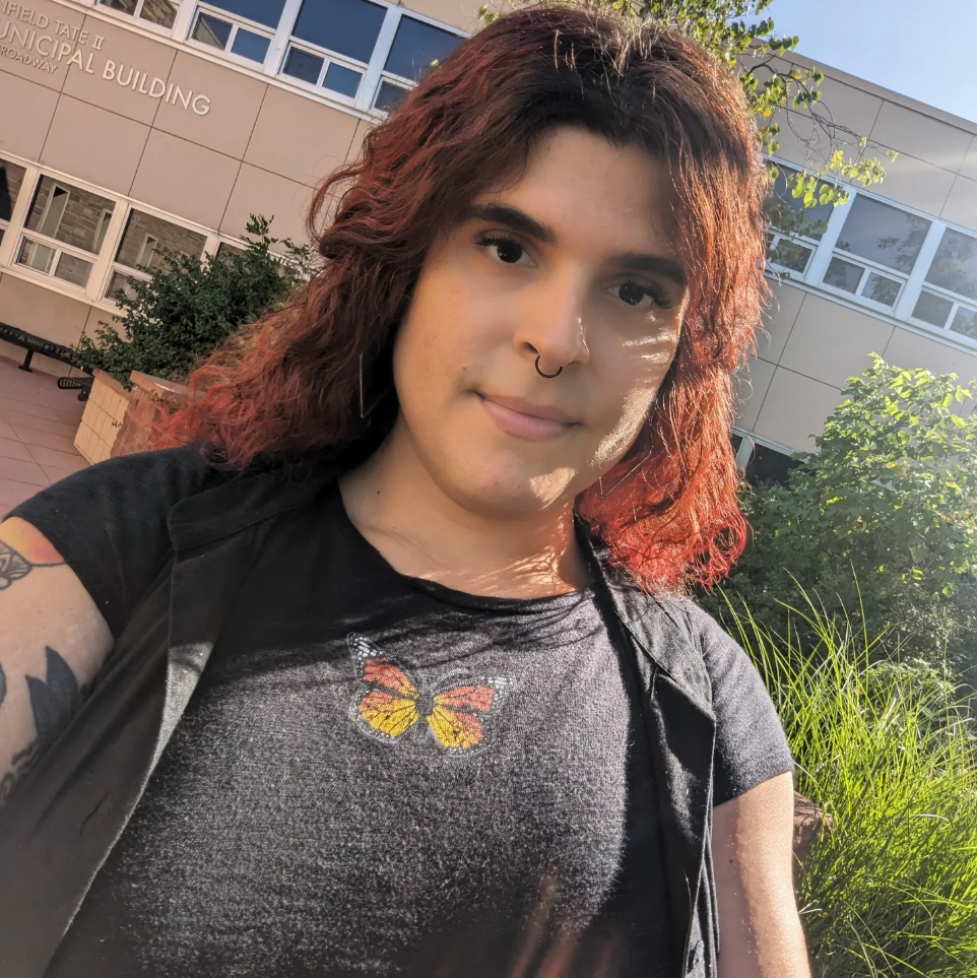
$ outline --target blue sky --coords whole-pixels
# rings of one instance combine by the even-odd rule
[[[813,62],[833,66],[977,123],[977,76],[974,45],[977,38],[977,0],[813,0],[776,0],[762,16],[772,16],[777,34],[800,36],[798,51]]]

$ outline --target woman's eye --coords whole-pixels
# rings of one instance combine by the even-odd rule
[[[626,282],[614,287],[619,290],[618,297],[627,304],[637,309],[649,310],[655,307],[667,309],[671,304],[662,292],[636,282]]]
[[[523,245],[514,239],[502,236],[488,236],[480,238],[477,244],[494,252],[498,260],[506,264],[518,264],[522,258],[526,256],[526,250]]]

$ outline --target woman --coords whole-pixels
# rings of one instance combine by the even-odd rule
[[[193,378],[203,396],[175,418],[168,436],[181,447],[102,463],[38,494],[2,524],[5,701],[0,707],[0,757],[11,757],[0,841],[0,963],[4,975],[90,976],[179,975],[632,975],[806,978],[809,974],[791,883],[792,760],[770,700],[744,653],[682,593],[692,581],[718,581],[744,546],[730,438],[732,374],[751,341],[763,279],[762,164],[737,81],[688,40],[611,14],[557,4],[512,12],[459,47],[366,139],[363,159],[326,179],[311,212],[325,266],[301,299],[213,358]],[[327,221],[335,190],[349,184]]]

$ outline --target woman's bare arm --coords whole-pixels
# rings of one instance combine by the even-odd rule
[[[15,517],[0,523],[0,808],[4,803],[18,780],[56,736],[78,706],[112,646],[113,639],[107,623],[83,585],[47,539],[32,524]]]
[[[806,943],[797,909],[792,877],[793,783],[790,772],[771,779],[715,808],[712,845],[716,883],[720,934],[719,978],[811,978]]]

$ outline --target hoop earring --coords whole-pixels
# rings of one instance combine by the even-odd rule
[[[359,356],[358,373],[358,396],[359,416],[361,420],[368,420],[373,411],[381,404],[394,389],[392,385],[387,387],[374,397],[371,403],[367,405],[365,397],[364,372],[364,360],[362,352]]]
[[[361,420],[367,417],[365,410],[364,401],[363,365],[363,354],[359,353],[359,371],[358,375],[359,381],[358,385],[359,401],[359,415]]]
[[[633,475],[640,470],[643,466],[652,456],[652,450],[650,450],[636,462],[610,489],[604,492],[602,482],[602,477],[598,479],[598,496],[602,501],[607,499],[611,495]]]
[[[559,376],[563,370],[563,365],[560,366],[555,373],[549,374],[546,373],[541,370],[539,365],[540,363],[541,355],[538,355],[535,361],[535,368],[537,373],[542,377],[548,379],[552,379]]]

